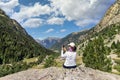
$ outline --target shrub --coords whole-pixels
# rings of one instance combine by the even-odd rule
[[[53,66],[57,63],[54,61],[54,55],[53,57],[52,55],[48,57],[45,61],[44,67],[46,68],[52,66]]]

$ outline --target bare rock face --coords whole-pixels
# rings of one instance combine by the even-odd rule
[[[120,23],[120,0],[117,0],[108,10],[101,21],[100,22],[95,28],[96,31],[98,32],[103,29],[109,25],[118,23],[119,21]]]
[[[0,78],[0,80],[120,80],[120,76],[118,75],[113,74],[100,71],[91,69],[91,68],[82,67],[78,67],[74,69],[66,69],[54,67],[49,67],[51,68],[43,69],[44,70],[36,69],[28,69],[30,70],[20,72],[13,74]]]

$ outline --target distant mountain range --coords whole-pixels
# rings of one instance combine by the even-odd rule
[[[60,38],[54,37],[49,37],[43,40],[37,39],[36,40],[37,42],[42,45],[46,48],[51,48],[51,46],[52,46],[56,43],[60,41]]]

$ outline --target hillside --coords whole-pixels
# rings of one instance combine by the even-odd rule
[[[53,37],[49,37],[43,40],[37,39],[36,40],[37,42],[42,45],[46,48],[51,48],[51,45],[52,47],[55,43],[60,41],[60,38]]]
[[[77,67],[76,69],[66,69],[54,67],[52,67],[45,69],[41,70],[37,69],[30,69],[25,71],[19,72],[15,74],[13,74],[0,78],[0,80],[120,80],[120,76],[118,75],[113,74],[99,71],[100,70],[94,70],[90,68],[84,67],[79,67],[81,66]]]
[[[53,51],[54,49],[59,50],[60,50],[60,46],[62,46],[62,44],[66,44],[70,42],[68,41],[73,41],[77,44],[81,43],[87,39],[91,38],[91,37],[97,33],[98,33],[102,30],[107,27],[111,27],[108,25],[119,23],[120,21],[120,12],[119,14],[120,8],[120,0],[117,0],[107,11],[103,17],[99,24],[98,24],[94,27],[86,31],[82,31],[77,33],[77,34],[71,33],[71,34],[67,36],[62,39],[61,40],[61,41],[52,46]],[[74,36],[72,35],[74,34]]]
[[[9,18],[5,13],[4,11],[0,9],[0,76],[7,75],[7,74],[16,72],[20,70],[26,69],[30,67],[28,64],[22,62],[25,58],[29,58],[41,56],[41,54],[44,58],[47,55],[54,54],[54,52],[43,47],[34,40],[21,26],[18,22],[14,20]]]

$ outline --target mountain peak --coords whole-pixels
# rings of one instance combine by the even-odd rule
[[[112,24],[116,24],[116,23],[120,22],[120,0],[117,0],[107,11],[104,16],[100,22],[95,28],[96,31],[98,32],[105,28],[106,27]]]

